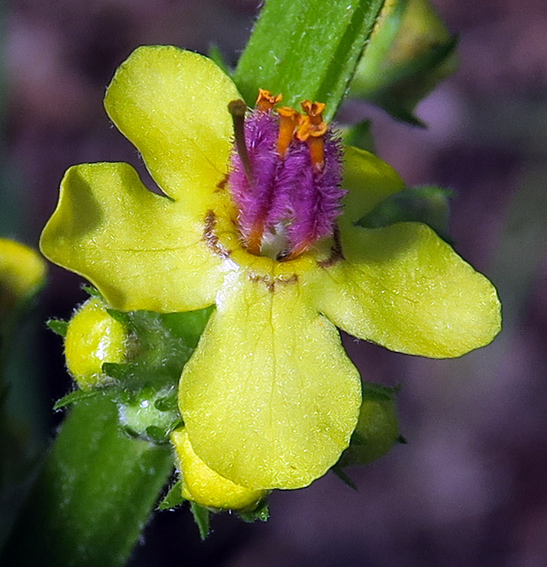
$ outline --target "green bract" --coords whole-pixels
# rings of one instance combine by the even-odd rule
[[[500,306],[494,286],[467,264],[427,226],[417,223],[402,223],[379,229],[367,229],[353,225],[387,196],[404,188],[393,169],[369,153],[347,147],[345,155],[345,210],[340,220],[340,245],[328,239],[294,260],[282,262],[250,254],[238,240],[236,211],[224,182],[232,145],[232,121],[226,105],[240,96],[232,82],[212,61],[199,55],[168,46],[139,47],[119,69],[107,91],[105,103],[108,114],[123,133],[138,147],[150,172],[166,196],[148,192],[131,166],[121,163],[84,164],[69,169],[62,183],[59,204],[42,235],[42,251],[53,261],[88,278],[117,310],[189,311],[217,304],[201,339],[182,374],[179,391],[180,408],[193,451],[210,469],[237,485],[253,490],[301,488],[327,472],[347,446],[358,419],[360,404],[360,376],[343,349],[336,327],[401,352],[441,358],[458,356],[489,343],[500,329]]]

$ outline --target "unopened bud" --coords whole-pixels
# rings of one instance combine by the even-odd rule
[[[81,306],[69,323],[65,340],[65,354],[68,370],[81,388],[88,389],[108,382],[108,377],[103,371],[102,367],[104,363],[120,363],[125,361],[128,339],[128,331],[123,324],[108,313],[106,305],[100,298],[92,297]]]

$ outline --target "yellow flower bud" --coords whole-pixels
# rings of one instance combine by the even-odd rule
[[[253,509],[268,492],[264,490],[252,490],[238,485],[223,477],[208,467],[194,452],[187,433],[182,427],[172,432],[171,439],[176,453],[180,471],[183,477],[182,496],[187,499],[209,508],[238,510]]]
[[[23,244],[7,239],[0,238],[0,317],[7,315],[11,309],[38,289],[42,284],[45,278],[46,268],[45,263],[39,254],[27,246]]]
[[[98,298],[91,298],[81,306],[69,323],[65,340],[65,355],[68,369],[80,387],[86,389],[102,384],[107,378],[101,369],[104,362],[117,363],[124,362],[127,348],[128,333],[126,327],[107,312],[104,302]]]

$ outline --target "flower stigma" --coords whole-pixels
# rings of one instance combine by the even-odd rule
[[[340,187],[342,180],[342,148],[340,140],[323,119],[325,104],[306,100],[302,102],[303,115],[291,107],[274,108],[282,99],[281,95],[274,95],[260,88],[255,110],[248,112],[243,100],[230,101],[228,108],[233,120],[235,143],[231,158],[227,184],[238,209],[238,227],[241,240],[251,254],[268,256],[277,260],[291,260],[306,252],[319,240],[336,235],[336,218],[341,214],[341,200],[345,193]]]

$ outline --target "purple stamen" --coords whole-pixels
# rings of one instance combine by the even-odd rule
[[[293,138],[282,158],[276,148],[279,132],[279,118],[273,110],[267,112],[256,110],[245,119],[244,128],[236,129],[236,148],[231,157],[232,168],[229,175],[228,183],[239,212],[238,224],[242,239],[252,253],[265,253],[266,243],[270,249],[267,254],[279,258],[291,258],[303,252],[320,239],[333,234],[337,218],[341,211],[341,200],[345,192],[341,189],[342,145],[329,128],[324,137],[324,163],[320,170],[313,164],[307,143]],[[241,152],[239,140],[244,139],[245,150]],[[278,246],[271,246],[271,242],[277,242]]]

